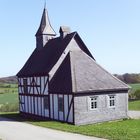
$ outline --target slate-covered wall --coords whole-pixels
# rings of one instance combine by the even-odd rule
[[[112,95],[115,95],[115,108],[110,108],[108,104],[108,94],[104,95],[97,95],[98,97],[98,108],[95,110],[90,110],[89,105],[89,97],[91,97],[95,95],[89,96],[79,96],[74,98],[74,105],[75,123],[76,125],[87,124],[95,123],[100,122],[114,120],[123,118],[127,118],[128,104],[128,93],[118,93]]]

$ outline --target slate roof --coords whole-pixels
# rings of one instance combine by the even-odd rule
[[[48,41],[46,45],[40,49],[35,49],[32,54],[23,67],[18,73],[17,76],[19,77],[36,76],[40,76],[47,75],[49,73],[52,68],[56,63],[62,54],[69,43],[74,37],[80,48],[88,55],[94,59],[92,55],[83,42],[80,37],[76,32],[74,32],[69,34],[63,39],[60,37],[55,38]]]
[[[69,93],[73,92],[74,93],[96,92],[105,91],[111,91],[124,90],[128,90],[129,88],[126,84],[119,80],[115,77],[102,68],[101,66],[97,64],[95,60],[93,59],[81,50],[82,51],[71,51],[67,56],[64,61],[59,68],[50,82],[49,87],[49,91],[52,92],[56,93],[58,92]]]

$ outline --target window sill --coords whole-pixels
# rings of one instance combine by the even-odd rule
[[[114,106],[109,106],[108,108],[113,109],[117,108]]]
[[[99,109],[97,108],[93,109],[89,109],[89,111],[97,111]]]

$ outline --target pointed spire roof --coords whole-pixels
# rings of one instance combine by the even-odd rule
[[[44,34],[46,35],[50,35],[55,36],[56,34],[56,33],[52,27],[50,23],[50,22],[47,9],[45,8],[44,8],[42,16],[40,25],[38,30],[36,34],[36,36]]]

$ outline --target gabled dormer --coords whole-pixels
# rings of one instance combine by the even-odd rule
[[[42,16],[40,25],[38,30],[35,36],[36,36],[36,46],[37,48],[41,48],[45,46],[45,45],[48,41],[56,36],[56,34],[50,23],[50,22],[47,9],[45,8],[44,8]]]

